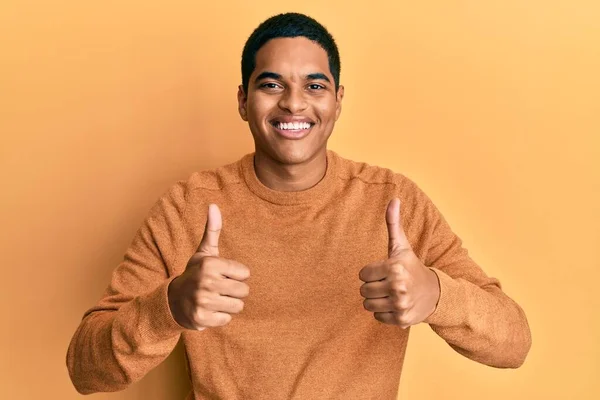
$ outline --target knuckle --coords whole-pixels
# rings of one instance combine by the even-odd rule
[[[202,278],[200,282],[200,288],[208,291],[212,291],[215,289],[215,285],[216,281],[213,277],[207,275]]]
[[[400,325],[404,330],[412,325],[412,323],[409,318],[404,317],[400,324]]]
[[[213,279],[212,278],[208,276],[203,276],[199,281],[199,288],[204,289],[210,289],[214,283]]]
[[[209,298],[204,293],[200,293],[196,298],[196,304],[199,306],[203,308],[207,308],[210,304],[211,302]]]
[[[214,313],[204,310],[198,309],[195,315],[194,322],[197,327],[214,327],[219,326],[219,320],[216,318]]]
[[[401,326],[406,324],[407,322],[405,314],[397,313],[395,314],[394,315],[394,319],[397,324]]]
[[[398,299],[393,302],[394,307],[398,310],[402,310],[404,308],[403,305],[403,301],[400,299]]]
[[[410,300],[405,296],[400,296],[400,297],[396,299],[394,303],[395,307],[396,307],[401,310],[405,310],[410,308]]]
[[[203,311],[205,310],[197,309],[195,313],[191,316],[191,322],[196,326],[200,326],[205,325],[206,313]]]
[[[389,268],[389,272],[395,274],[399,275],[403,273],[405,269],[402,263],[398,262],[393,262]]]
[[[406,285],[404,281],[400,279],[395,279],[390,282],[390,289],[395,292],[402,293],[406,292]]]
[[[203,283],[205,282],[207,275],[205,271],[199,270],[198,273],[194,274],[194,279],[196,287],[196,289],[200,289],[203,288]]]

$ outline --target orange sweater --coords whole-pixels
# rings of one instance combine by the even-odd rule
[[[523,310],[501,290],[498,280],[488,277],[471,258],[433,203],[411,179],[387,169],[349,160],[328,149],[326,175],[316,186],[301,192],[278,192],[263,185],[254,173],[253,152],[234,163],[211,170],[193,173],[186,181],[179,181],[158,201],[135,236],[102,299],[85,313],[66,354],[69,374],[77,391],[87,393],[121,390],[141,378],[170,354],[179,340],[183,340],[193,390],[187,399],[251,400],[256,399],[396,399],[398,386],[410,330],[379,322],[363,306],[358,275],[361,268],[374,261],[387,259],[388,234],[384,212],[393,196],[401,199],[404,229],[416,255],[440,277],[441,296],[435,311],[425,322],[455,350],[468,358],[491,366],[514,368],[522,364],[531,345],[530,330]],[[220,256],[244,263],[251,271],[249,296],[244,299],[244,310],[226,326],[195,331],[180,327],[171,315],[166,294],[169,283],[182,272],[203,236],[209,202],[218,204],[224,220],[219,244]]]

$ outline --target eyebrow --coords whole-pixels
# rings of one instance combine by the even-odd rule
[[[275,79],[279,80],[283,77],[279,74],[274,72],[266,71],[260,74],[256,77],[255,82],[256,83],[264,79]],[[306,76],[307,81],[308,80],[323,80],[330,83],[330,80],[325,74],[321,73],[311,73]]]
[[[325,74],[321,73],[311,73],[313,74],[308,74],[307,77],[308,80],[323,80],[330,83],[330,80]]]
[[[267,72],[263,72],[256,77],[255,82],[255,83],[260,81],[261,80],[270,78],[271,79],[276,79],[278,80],[282,78],[283,77],[279,74],[273,72],[265,71]]]

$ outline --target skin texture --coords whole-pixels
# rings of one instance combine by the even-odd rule
[[[340,86],[336,92],[334,79],[330,72],[328,59],[326,51],[313,41],[303,37],[279,38],[270,40],[256,53],[256,66],[250,77],[247,94],[241,85],[238,90],[239,113],[243,120],[247,121],[255,142],[255,167],[258,178],[269,188],[281,191],[299,191],[312,187],[322,179],[326,170],[326,145],[341,111],[344,87]],[[277,134],[271,123],[274,119],[285,118],[307,118],[315,123],[309,135],[299,140],[286,139]],[[265,71],[277,74],[279,78],[269,77],[257,80]],[[315,79],[314,74],[319,74],[328,79]]]

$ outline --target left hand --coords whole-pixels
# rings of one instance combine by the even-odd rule
[[[374,318],[383,323],[398,325],[403,329],[421,322],[433,313],[436,308],[440,295],[439,282],[436,273],[424,265],[413,251],[402,226],[400,211],[400,199],[394,198],[389,202],[386,214],[386,219],[389,237],[388,256],[387,260],[372,263],[362,268],[358,278],[365,282],[360,289],[360,293],[365,299],[363,303],[366,310],[374,312]]]

